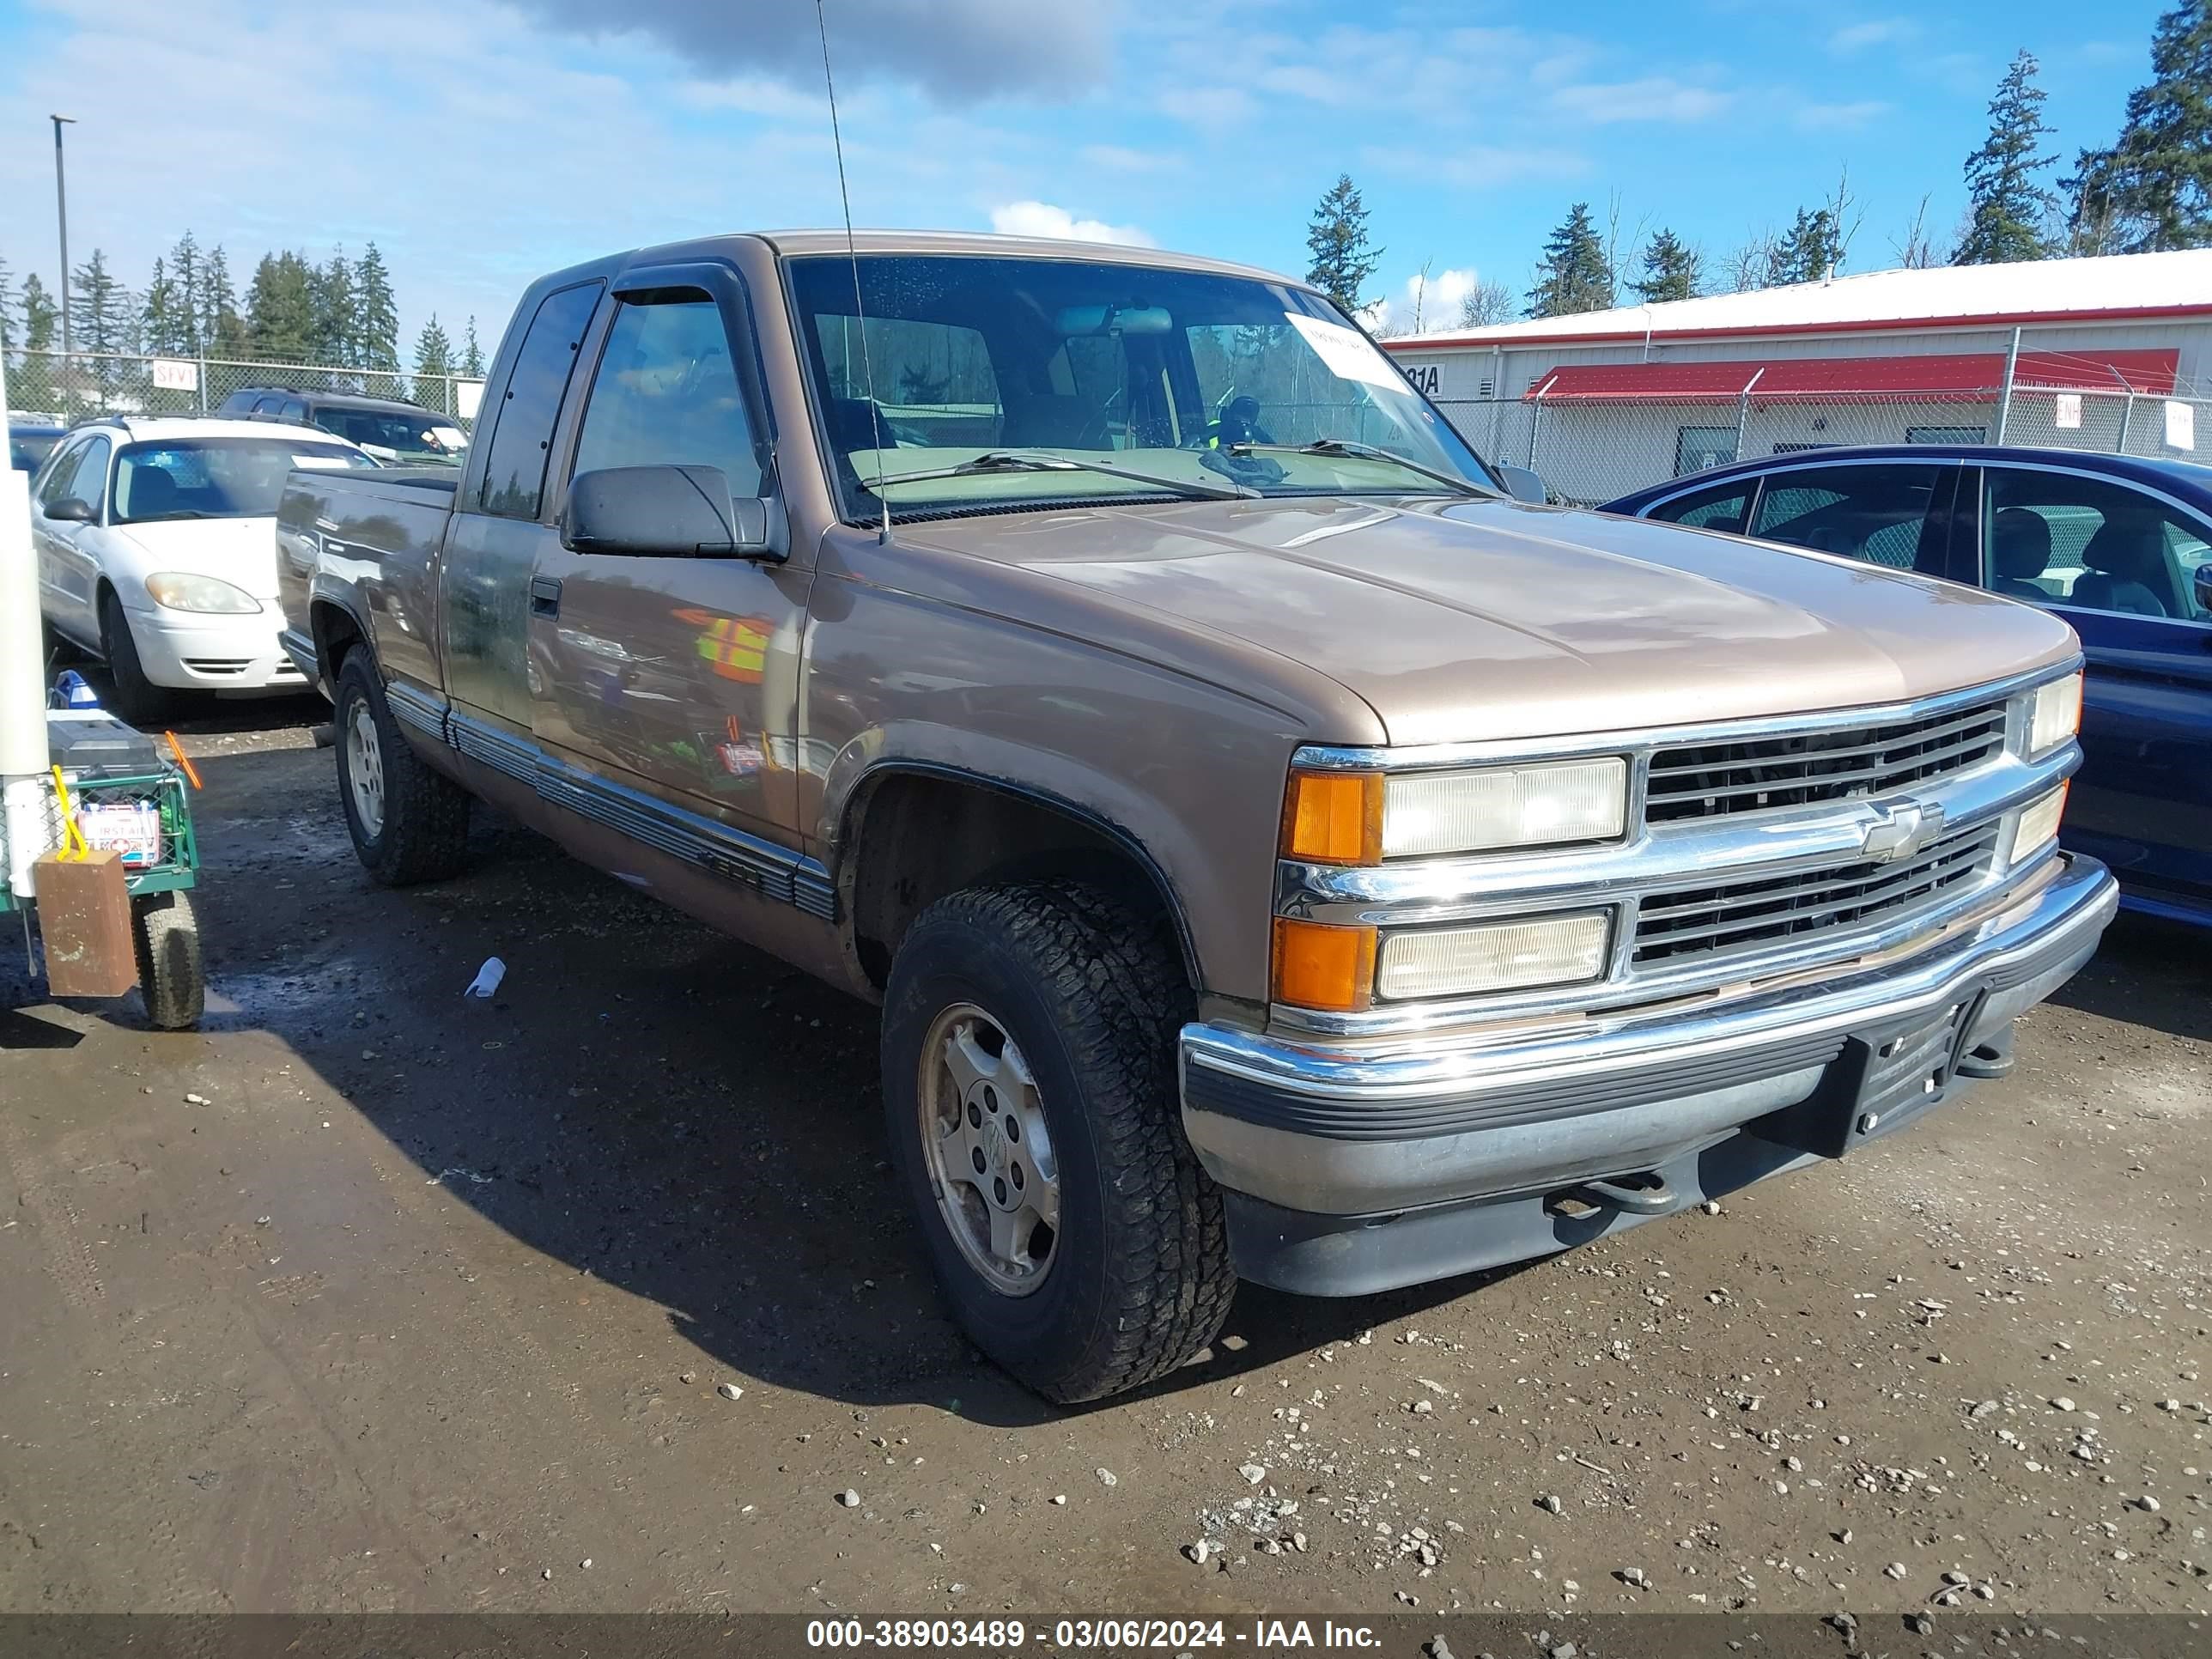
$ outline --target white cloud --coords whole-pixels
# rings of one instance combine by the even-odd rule
[[[1587,171],[1588,161],[1573,152],[1539,146],[1522,148],[1489,145],[1431,149],[1370,146],[1360,151],[1362,166],[1422,181],[1469,190],[1490,189],[1531,179],[1569,179]]]
[[[1916,39],[1921,32],[1920,24],[1908,18],[1894,17],[1869,21],[1839,28],[1832,33],[1827,42],[1831,51],[1849,54],[1885,44],[1899,44]]]
[[[1886,101],[1870,100],[1834,104],[1800,104],[1794,107],[1790,117],[1794,125],[1805,131],[1856,130],[1891,112],[1893,106]]]
[[[1085,146],[1079,153],[1081,160],[1092,166],[1116,172],[1136,173],[1154,173],[1182,171],[1188,166],[1186,157],[1172,153],[1147,151],[1115,144],[1092,144]]]
[[[1550,95],[1553,107],[1590,124],[1607,124],[1632,121],[1693,122],[1707,119],[1729,107],[1733,94],[1683,82],[1668,76],[1650,76],[1617,84],[1583,83],[1559,87]]]
[[[993,208],[989,216],[994,230],[1003,234],[1145,246],[1155,246],[1152,237],[1134,226],[1115,226],[1096,219],[1077,218],[1067,209],[1034,200],[1023,200]]]
[[[1218,130],[1243,124],[1257,114],[1257,106],[1249,93],[1239,88],[1214,86],[1164,88],[1157,96],[1156,106],[1164,114],[1201,129]]]

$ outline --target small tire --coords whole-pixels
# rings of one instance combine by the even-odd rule
[[[1056,881],[969,889],[938,902],[917,919],[901,944],[890,973],[880,1049],[892,1158],[918,1218],[935,1276],[957,1322],[982,1352],[1042,1396],[1065,1404],[1103,1398],[1152,1382],[1194,1358],[1218,1334],[1235,1291],[1221,1194],[1194,1156],[1179,1124],[1174,1042],[1192,998],[1170,939],[1115,899],[1085,883]],[[959,1010],[985,1011],[1032,1077],[1056,1172],[1048,1265],[1034,1287],[1009,1293],[969,1259],[975,1248],[955,1237],[956,1213],[926,1144],[922,1115],[942,1093],[934,1048],[945,1019]],[[938,1135],[957,1131],[964,1107],[939,1122]],[[982,1182],[970,1202],[988,1205]]]
[[[339,798],[349,836],[361,864],[380,884],[397,887],[446,878],[459,872],[465,861],[471,803],[465,790],[420,758],[396,723],[369,653],[358,647],[344,656],[337,678],[333,724]]]
[[[143,729],[158,726],[173,714],[177,700],[174,691],[155,684],[146,675],[130,628],[127,612],[112,589],[103,591],[100,600],[101,648],[112,685],[112,712],[126,723]]]
[[[133,936],[142,995],[149,1023],[161,1030],[181,1030],[197,1027],[204,1012],[204,980],[202,949],[194,908],[187,892],[180,890],[143,896],[132,901]]]

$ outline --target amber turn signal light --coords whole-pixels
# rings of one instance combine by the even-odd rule
[[[1279,916],[1273,922],[1273,995],[1276,1002],[1322,1012],[1349,1012],[1365,1010],[1372,1000],[1377,939],[1376,929],[1367,927],[1340,927]]]
[[[1376,864],[1381,860],[1382,842],[1383,779],[1381,774],[1293,771],[1289,779],[1281,839],[1284,856],[1314,862],[1347,865]]]

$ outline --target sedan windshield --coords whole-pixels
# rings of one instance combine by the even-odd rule
[[[841,256],[798,258],[787,263],[816,399],[837,465],[848,518],[932,516],[1037,503],[1206,495],[1455,495],[1497,489],[1481,463],[1376,345],[1324,301],[1303,289],[1258,278],[1114,262],[948,255],[862,255],[856,263]],[[1073,461],[1079,465],[1017,465],[1009,457]]]
[[[213,437],[128,444],[119,452],[115,478],[112,522],[121,524],[192,519],[274,517],[288,475],[294,467],[338,469],[373,468],[376,464],[357,450],[333,443],[257,437]]]

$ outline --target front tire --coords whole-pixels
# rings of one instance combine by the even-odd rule
[[[345,655],[337,678],[334,721],[338,791],[349,833],[361,863],[380,885],[399,886],[445,878],[459,872],[465,860],[471,799],[460,787],[425,763],[400,732],[368,652],[357,648]]]
[[[124,605],[112,589],[102,592],[100,608],[102,651],[112,684],[112,712],[125,723],[142,729],[156,726],[170,716],[176,704],[175,692],[151,682],[145,674]]]
[[[1042,1396],[1064,1403],[1098,1399],[1156,1380],[1209,1345],[1226,1316],[1234,1289],[1220,1194],[1192,1154],[1178,1121],[1173,1046],[1191,995],[1164,932],[1093,887],[1057,881],[965,890],[930,907],[902,940],[889,975],[882,1039],[884,1090],[893,1159],[916,1212],[937,1280],[962,1328],[990,1358]]]
[[[177,890],[143,896],[132,901],[133,936],[142,994],[149,1022],[159,1030],[179,1030],[197,1027],[204,1012],[204,981],[203,955],[194,908],[186,891]]]

